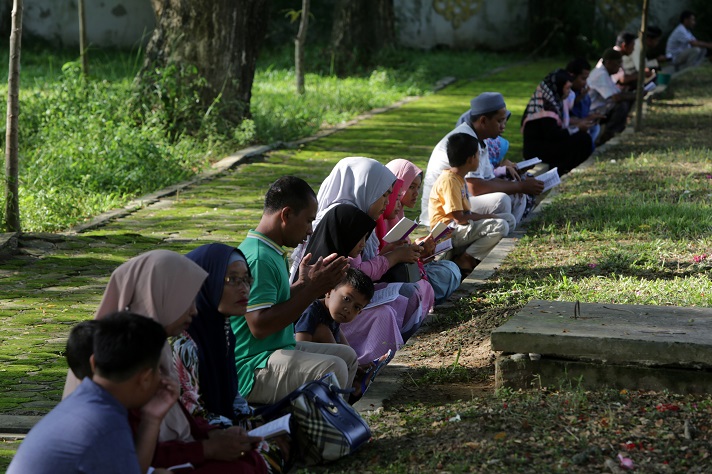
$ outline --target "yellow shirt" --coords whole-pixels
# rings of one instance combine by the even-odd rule
[[[455,211],[470,211],[469,197],[464,178],[448,169],[445,169],[434,184],[430,193],[428,209],[431,229],[440,222],[450,223],[453,218],[452,213]]]

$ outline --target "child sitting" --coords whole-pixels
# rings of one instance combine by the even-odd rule
[[[367,306],[374,294],[374,285],[371,279],[364,273],[358,269],[350,268],[346,271],[345,277],[322,299],[315,300],[304,312],[295,325],[296,340],[321,343],[337,343],[349,345],[340,327],[340,323],[349,323]]]
[[[295,325],[296,340],[323,343],[337,343],[349,345],[340,327],[341,323],[350,323],[369,303],[374,294],[374,285],[371,279],[362,271],[354,268],[348,268],[345,276],[324,298],[314,301],[304,312]],[[361,398],[382,367],[389,363],[395,353],[389,350],[386,354],[367,364],[359,366],[353,385],[354,391],[349,398],[349,402],[353,404]]]
[[[455,219],[457,226],[452,235],[453,248],[446,257],[456,263],[460,269],[463,280],[505,235],[509,234],[509,227],[506,221],[493,214],[480,214],[471,212],[466,183],[464,178],[466,174],[477,170],[479,161],[479,145],[476,137],[463,133],[450,135],[447,144],[447,156],[451,168],[444,170],[433,186],[429,198],[429,212],[431,229],[441,222],[448,223]]]

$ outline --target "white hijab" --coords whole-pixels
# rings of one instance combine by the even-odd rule
[[[391,187],[396,179],[395,175],[384,165],[373,159],[362,157],[347,157],[339,161],[321,185],[317,196],[318,206],[317,216],[313,223],[314,229],[329,209],[339,204],[350,204],[367,213],[371,205]],[[373,232],[367,242],[364,250],[363,259],[368,260],[376,256],[378,252],[378,237]],[[294,251],[292,255],[292,277],[297,271],[307,244],[300,244]]]

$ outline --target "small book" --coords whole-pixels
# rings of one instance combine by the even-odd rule
[[[402,240],[406,239],[411,232],[416,228],[418,224],[414,221],[404,216],[382,239],[387,243],[393,243]]]
[[[537,164],[542,162],[541,158],[536,157],[521,161],[517,163],[516,164],[517,170],[523,170],[532,167]]]
[[[446,237],[451,233],[453,229],[450,225],[443,222],[439,222],[431,231],[430,233],[432,236],[434,241],[437,242]]]
[[[290,428],[289,423],[291,414],[286,414],[286,415],[271,421],[248,432],[247,435],[252,436],[261,437],[266,439],[290,433]]]
[[[558,168],[554,166],[554,168],[542,174],[537,176],[535,179],[542,181],[544,184],[544,188],[542,192],[548,191],[550,189],[560,184],[560,178],[558,174]]]
[[[399,295],[400,285],[389,285],[384,288],[375,291],[373,296],[369,304],[363,308],[364,310],[394,301]]]
[[[447,239],[437,244],[434,251],[433,255],[430,256],[423,260],[425,262],[429,261],[436,256],[449,250],[453,248],[452,239]]]

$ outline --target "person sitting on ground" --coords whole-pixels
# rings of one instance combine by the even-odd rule
[[[110,314],[96,324],[89,364],[93,375],[84,377],[74,393],[59,404],[32,429],[20,446],[8,469],[8,474],[43,473],[137,473],[145,472],[140,466],[127,415],[129,409],[138,409],[154,397],[160,386],[162,377],[159,370],[159,362],[166,340],[166,332],[160,325],[144,317],[127,312]],[[73,364],[80,373],[86,369],[85,363]],[[87,333],[73,332],[75,338]]]
[[[696,18],[694,12],[685,9],[680,16],[680,23],[672,32],[668,38],[666,49],[666,56],[671,60],[676,72],[677,71],[696,66],[702,63],[706,57],[710,57],[712,53],[712,43],[698,40],[691,32],[696,24]]]
[[[471,211],[465,180],[466,174],[476,170],[481,162],[479,155],[479,141],[470,133],[456,133],[448,137],[447,150],[450,168],[444,170],[433,186],[429,199],[429,212],[431,229],[441,222],[448,224],[454,220],[457,225],[451,235],[453,247],[444,257],[454,261],[460,267],[463,280],[508,232],[507,222],[492,214],[479,214]]]
[[[144,471],[150,466],[166,468],[187,463],[193,464],[196,473],[230,472],[267,473],[266,461],[261,455],[261,438],[249,436],[243,428],[235,426],[225,429],[210,425],[204,418],[191,416],[180,402],[174,404],[161,422],[154,412],[160,407],[160,400],[152,400],[140,410],[130,410],[129,421],[133,430],[138,456]],[[175,337],[188,328],[196,313],[195,298],[207,275],[205,271],[186,257],[175,252],[164,250],[152,250],[131,259],[119,266],[112,274],[96,314],[96,319],[101,320],[109,313],[119,308],[127,308],[161,324],[169,337]],[[175,400],[179,392],[179,380],[170,346],[166,342],[161,358],[160,369],[175,386]]]
[[[312,253],[312,260],[335,251],[338,255],[351,256],[350,265],[363,271],[375,282],[379,282],[377,289],[388,288],[398,293],[394,300],[365,312],[357,319],[342,328],[359,357],[359,363],[363,365],[379,357],[390,348],[393,354],[420,326],[428,316],[434,302],[434,292],[430,283],[414,273],[413,280],[398,274],[389,279],[389,272],[417,262],[424,250],[421,246],[400,241],[380,249],[378,236],[370,230],[362,251],[356,255],[352,254],[356,240],[349,245],[343,244],[348,240],[361,238],[365,232],[359,231],[345,239],[335,240],[336,228],[343,232],[354,232],[350,227],[339,227],[338,220],[358,220],[350,214],[352,210],[339,210],[338,215],[332,216],[327,226],[322,227],[322,222],[330,211],[343,205],[354,207],[367,215],[374,223],[385,212],[396,180],[395,176],[387,167],[375,160],[363,157],[348,157],[339,161],[321,185],[318,196],[319,210],[315,222],[317,227],[306,247],[306,252]],[[297,269],[293,266],[291,276],[295,279]]]
[[[512,165],[508,169],[513,180],[496,178],[489,157],[489,153],[482,140],[496,138],[503,133],[507,122],[508,113],[503,96],[495,92],[486,92],[471,100],[469,122],[462,123],[444,137],[435,147],[430,157],[424,179],[420,223],[431,226],[428,202],[432,186],[443,171],[450,166],[447,154],[447,141],[450,136],[457,133],[467,133],[481,141],[482,147],[479,154],[480,162],[476,172],[471,173],[466,179],[471,208],[473,212],[484,214],[497,214],[500,218],[505,220],[508,226],[505,234],[514,229],[523,216],[527,205],[526,194],[537,195],[543,191],[543,183],[537,180],[521,180],[517,171]]]
[[[662,30],[656,26],[647,26],[645,33],[646,56],[645,67],[646,70],[655,71],[661,68],[660,64],[669,60],[665,54],[656,54],[656,50],[662,36]],[[636,72],[640,70],[640,52],[642,48],[642,43],[639,37],[635,41],[633,52],[629,56],[632,61],[632,66]]]
[[[231,325],[235,338],[235,360],[240,390],[249,403],[269,404],[278,401],[306,382],[320,378],[333,371],[341,387],[351,387],[358,365],[356,353],[350,347],[343,345],[323,345],[295,340],[293,324],[313,301],[332,289],[342,278],[348,265],[345,257],[327,255],[310,264],[311,254],[299,259],[299,276],[290,287],[288,260],[283,246],[293,247],[305,241],[312,233],[312,224],[317,214],[318,203],[314,191],[303,179],[288,175],[275,181],[266,192],[263,215],[256,229],[250,230],[239,248],[244,253],[254,280],[245,318],[231,318]]]
[[[577,127],[583,123],[588,128],[588,132],[591,137],[592,147],[595,148],[595,142],[600,132],[600,125],[598,121],[606,117],[600,114],[592,113],[590,109],[591,103],[591,99],[588,93],[589,89],[587,85],[587,80],[590,74],[591,68],[590,64],[585,58],[575,58],[568,63],[565,70],[573,77],[570,94],[564,105],[569,111],[569,127]]]
[[[173,356],[181,386],[180,401],[191,415],[201,417],[213,424],[239,426],[249,431],[262,424],[262,420],[253,417],[253,410],[239,392],[237,373],[234,361],[235,337],[231,330],[230,319],[244,317],[250,295],[253,279],[243,253],[234,247],[220,243],[204,244],[185,255],[209,274],[196,298],[197,315],[186,330],[171,341]],[[289,439],[286,435],[261,442],[259,453],[265,460],[268,473],[288,472],[289,450]]]
[[[603,53],[601,66],[595,68],[590,74],[587,81],[589,88],[589,94],[591,98],[591,112],[606,116],[600,123],[605,124],[596,142],[597,146],[606,142],[625,129],[629,112],[635,100],[636,91],[621,92],[612,79],[610,74],[615,74],[621,68],[622,56],[620,52],[610,48]]]
[[[434,261],[435,242],[432,235],[418,238],[413,241],[423,248],[419,262],[425,277],[432,287],[434,292],[434,305],[436,306],[444,302],[460,285],[460,271],[455,263],[447,260]],[[394,159],[385,166],[402,182],[403,191],[399,198],[399,206],[394,207],[394,214],[389,218],[384,220],[386,224],[384,229],[386,233],[404,217],[404,207],[414,208],[418,199],[423,175],[422,170],[408,160],[402,159]]]
[[[80,381],[86,377],[92,378],[93,374],[90,362],[90,358],[93,353],[94,334],[96,330],[97,320],[87,320],[81,322],[74,326],[70,332],[67,342],[65,354],[69,368]]]
[[[315,300],[304,312],[295,326],[295,335],[297,340],[331,344],[349,344],[346,336],[341,329],[341,325],[351,323],[363,310],[369,304],[374,293],[374,283],[364,272],[354,268],[349,268],[344,278],[337,286],[326,294],[324,298]],[[359,400],[374,377],[373,370],[376,364],[387,363],[389,354],[384,354],[379,360],[360,366],[353,384],[354,391],[350,396],[350,402],[354,403]]]
[[[621,53],[621,66],[616,73],[611,74],[612,79],[618,86],[620,90],[624,91],[635,90],[637,86],[638,72],[634,60],[633,55],[635,48],[635,42],[637,35],[627,32],[623,32],[617,37],[616,44],[613,49]],[[650,77],[652,74],[650,70],[646,70],[646,77]],[[602,66],[602,61],[600,58],[596,67]]]
[[[579,120],[576,128],[569,128],[564,119],[566,108],[563,99],[568,99],[572,83],[572,76],[563,69],[557,69],[546,76],[543,81],[539,84],[527,105],[522,118],[522,131],[524,140],[523,153],[525,158],[538,157],[552,168],[557,167],[559,175],[564,175],[587,159],[591,154],[593,149],[590,135],[587,132],[590,122]]]

